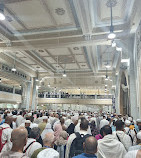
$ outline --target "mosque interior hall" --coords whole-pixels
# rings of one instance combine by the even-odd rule
[[[69,110],[85,112],[87,111],[94,112],[107,112],[133,116],[135,119],[140,118],[141,114],[141,24],[141,0],[0,0],[0,109],[17,109],[36,110],[40,109],[45,110]]]

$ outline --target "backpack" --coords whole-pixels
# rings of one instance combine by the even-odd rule
[[[86,134],[87,135],[81,134],[78,132],[77,132],[75,133],[76,137],[73,141],[71,145],[70,150],[69,158],[73,158],[71,157],[76,156],[82,153],[83,153],[83,144],[86,138],[92,135]]]
[[[3,145],[2,140],[2,132],[5,128],[6,129],[11,127],[2,128],[1,126],[0,131],[0,151],[1,153],[2,149],[7,142],[6,140],[4,144]]]

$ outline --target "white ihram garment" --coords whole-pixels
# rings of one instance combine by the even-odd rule
[[[13,129],[6,123],[5,123],[0,126],[0,127],[5,128],[6,128],[8,129],[4,129],[2,132],[2,137],[1,137],[3,145],[7,140],[7,142],[4,146],[2,150],[2,152],[10,151],[12,147],[12,143],[10,139],[11,139],[11,134]]]
[[[126,151],[122,143],[116,140],[115,136],[111,134],[107,135],[103,137],[105,138],[98,140],[98,152],[97,157],[100,158],[123,158],[125,156],[126,152]]]

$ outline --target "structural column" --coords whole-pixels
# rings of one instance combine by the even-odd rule
[[[132,38],[129,40],[128,47],[128,48],[130,56],[130,71],[129,69],[130,73],[129,72],[130,76],[130,100],[131,116],[133,116],[135,120],[136,119],[140,116],[139,115],[137,101],[137,94],[136,81],[137,77],[136,79],[136,73],[137,69],[136,64],[136,40],[134,44],[134,38]],[[134,51],[133,49],[134,47]]]
[[[38,98],[37,99],[38,94],[37,96],[38,92],[38,90],[37,83],[35,78],[33,78],[33,84],[32,97],[32,107],[31,105],[32,110],[35,110],[37,106],[37,102]]]

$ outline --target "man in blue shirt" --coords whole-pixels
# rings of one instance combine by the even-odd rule
[[[98,146],[97,141],[93,136],[89,136],[89,137],[85,139],[85,141],[83,145],[84,151],[85,152],[81,154],[73,157],[74,158],[96,158],[98,157],[94,154],[97,152],[97,144]]]

